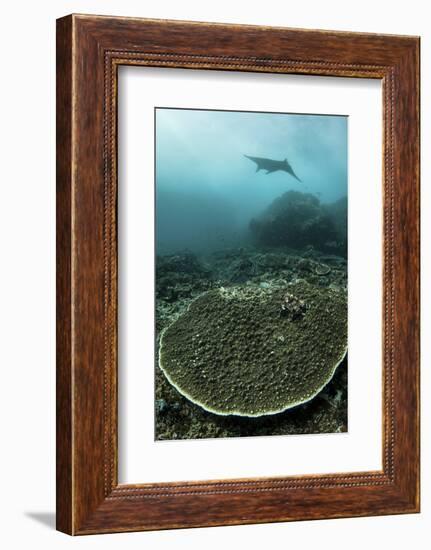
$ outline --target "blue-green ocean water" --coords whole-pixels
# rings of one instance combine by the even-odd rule
[[[186,251],[201,253],[248,244],[250,220],[259,215],[278,197],[287,191],[292,190],[315,194],[322,203],[330,203],[347,195],[347,143],[348,120],[345,116],[241,112],[156,108],[156,254],[170,254]],[[286,158],[302,183],[283,170],[267,174],[263,170],[256,172],[256,164],[243,155],[282,160]]]

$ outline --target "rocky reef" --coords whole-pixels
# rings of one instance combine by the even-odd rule
[[[328,252],[346,257],[347,253],[347,199],[343,199],[332,204],[321,204],[319,199],[313,194],[294,191],[289,191],[274,200],[258,218],[253,218],[250,222],[250,230],[256,245],[266,247],[289,247],[297,250],[301,250],[308,246],[312,246],[322,252]]]
[[[159,364],[169,381],[185,396],[208,411],[221,415],[258,416],[277,413],[310,400],[328,383],[346,353],[347,339],[347,301],[344,291],[313,286],[305,282],[289,283],[286,287],[235,286],[208,291],[193,301],[185,312],[164,331],[160,341]]]

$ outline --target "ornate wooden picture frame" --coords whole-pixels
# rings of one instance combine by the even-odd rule
[[[71,15],[57,21],[57,529],[71,535],[83,534],[389,514],[419,512],[419,39],[415,37],[124,18]],[[119,65],[182,68],[381,79],[383,92],[383,305],[383,412],[382,471],[250,479],[173,482],[126,485],[118,483],[117,336],[117,73]]]

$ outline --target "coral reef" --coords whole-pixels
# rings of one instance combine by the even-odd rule
[[[225,416],[211,413],[187,399],[171,384],[158,366],[158,355],[160,336],[163,331],[185,312],[192,301],[206,290],[239,285],[285,290],[288,283],[304,280],[315,286],[346,291],[347,281],[347,260],[334,254],[324,253],[310,245],[300,252],[282,247],[265,250],[243,246],[222,249],[203,255],[193,255],[187,252],[157,257],[155,402],[155,439],[163,440],[238,437],[345,432],[347,428],[347,356],[336,370],[334,376],[320,393],[310,401],[278,414],[255,417]],[[321,277],[315,273],[317,265],[329,272]],[[245,282],[241,283],[233,281],[238,275]],[[239,259],[248,261],[238,263]]]
[[[209,269],[193,254],[189,252],[184,252],[186,253],[166,256],[158,256],[156,263],[156,297],[173,303],[179,299],[194,296],[209,288],[208,282],[210,275]]]
[[[280,306],[280,314],[283,316],[289,317],[290,319],[295,320],[302,318],[305,314],[307,307],[307,305],[305,301],[290,293],[287,291],[283,297],[282,302]]]
[[[273,201],[260,217],[252,219],[250,223],[250,231],[255,241],[259,246],[272,247],[289,247],[301,250],[311,245],[323,252],[331,252],[335,254],[346,256],[347,252],[346,220],[347,212],[347,199],[342,199],[331,205],[321,204],[317,197],[309,193],[303,193],[296,191],[288,191]]]
[[[337,369],[332,379],[324,389],[313,399],[299,406],[278,414],[255,417],[223,416],[213,414],[194,404],[179,393],[167,380],[160,369],[156,368],[156,440],[163,440],[265,436],[273,435],[339,433],[347,431],[347,359],[345,359]]]
[[[187,310],[163,332],[160,342],[159,364],[171,384],[190,400],[211,412],[223,415],[258,416],[277,413],[310,400],[326,386],[346,354],[347,338],[347,302],[345,291],[315,286],[302,280],[281,287],[256,285],[223,287],[206,292],[191,302]]]

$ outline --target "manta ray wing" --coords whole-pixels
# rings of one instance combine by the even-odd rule
[[[251,160],[257,164],[259,166],[263,165],[261,164],[267,159],[265,159],[261,157],[256,157],[245,155],[243,155],[247,158]]]
[[[247,155],[244,154],[245,157],[252,161],[256,164],[256,172],[258,172],[261,170],[266,170],[268,174],[268,170],[273,171],[271,167],[269,165],[268,167],[269,159],[268,159],[261,157],[255,157]]]
[[[288,173],[291,175],[297,180],[302,183],[302,180],[298,177],[290,166],[289,165]]]
[[[264,169],[264,163],[265,159],[259,157],[255,157],[249,156],[244,154],[245,157],[252,161],[256,163],[256,173],[260,171],[262,169]]]
[[[286,172],[293,176],[296,179],[300,182],[302,183],[302,182],[299,178],[295,173],[292,167],[289,162],[288,162],[286,158],[285,160],[287,167],[287,168]]]

